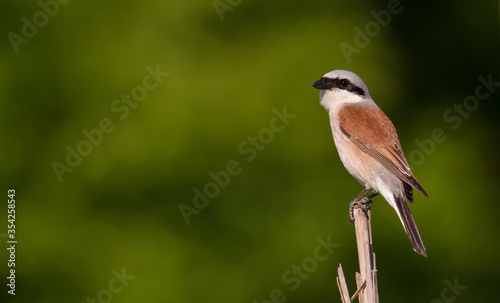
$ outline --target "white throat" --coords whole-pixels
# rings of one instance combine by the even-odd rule
[[[344,90],[333,89],[335,90],[321,90],[320,95],[320,104],[330,113],[337,111],[340,108],[348,104],[362,103],[363,102],[374,103],[372,99],[369,97],[360,96]]]

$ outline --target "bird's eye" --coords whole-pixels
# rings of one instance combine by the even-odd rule
[[[346,79],[341,79],[339,82],[339,83],[342,88],[346,88],[349,84],[349,81]]]

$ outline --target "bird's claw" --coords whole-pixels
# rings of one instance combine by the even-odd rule
[[[354,222],[354,209],[358,208],[362,210],[366,214],[369,209],[370,209],[372,202],[372,200],[368,197],[364,197],[359,200],[352,200],[349,205],[350,205],[349,209],[349,213],[351,222]]]

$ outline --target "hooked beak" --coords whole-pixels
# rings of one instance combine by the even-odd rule
[[[315,81],[312,85],[314,88],[322,90],[331,89],[332,87],[331,85],[327,84],[323,78],[322,78],[319,80]]]

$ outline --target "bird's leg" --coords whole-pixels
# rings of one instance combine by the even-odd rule
[[[366,214],[369,209],[370,209],[372,203],[371,198],[372,198],[378,195],[378,193],[373,193],[370,195],[366,197],[360,198],[370,189],[364,189],[357,197],[350,202],[349,213],[351,222],[354,222],[354,208],[358,208],[362,209]]]
[[[350,202],[352,203],[354,201],[358,201],[365,193],[369,191],[368,187],[367,189],[366,187],[361,193],[356,196],[356,198],[355,198]]]

